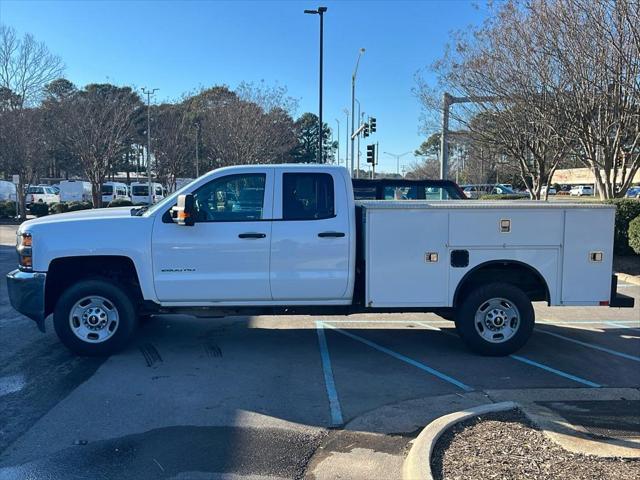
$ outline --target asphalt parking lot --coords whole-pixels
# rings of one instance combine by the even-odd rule
[[[440,402],[477,397],[478,403],[493,390],[640,387],[640,308],[631,309],[536,307],[538,324],[531,342],[517,354],[504,358],[483,358],[470,353],[458,338],[452,324],[432,314],[368,315],[349,317],[242,317],[215,319],[174,316],[156,317],[141,326],[135,342],[125,351],[107,359],[73,358],[57,340],[49,322],[46,334],[41,334],[33,323],[10,309],[4,279],[0,286],[0,479],[27,478],[304,478],[397,478],[407,443],[437,410]],[[14,268],[15,256],[12,247],[0,246],[0,276]],[[640,303],[640,286],[621,283],[619,289]]]

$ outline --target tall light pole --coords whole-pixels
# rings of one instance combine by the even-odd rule
[[[351,123],[351,171],[353,176],[354,170],[354,162],[355,158],[354,151],[354,138],[353,138],[355,130],[355,85],[358,68],[361,56],[364,54],[365,50],[364,48],[360,48],[358,55],[357,60],[354,71],[352,75],[351,90],[351,112],[352,116]],[[357,171],[356,173],[356,179],[357,177]]]
[[[159,88],[150,89],[146,89],[146,87],[142,87],[142,92],[147,95],[147,163],[148,185],[148,203],[150,206],[153,202],[152,188],[151,165],[151,160],[150,153],[151,155],[150,124],[150,98]]]
[[[396,172],[399,176],[400,172],[400,168],[399,163],[400,158],[412,152],[410,151],[408,151],[404,153],[400,154],[396,154],[384,151],[385,154],[395,158],[396,160],[397,165]]]
[[[345,129],[346,133],[345,146],[345,168],[349,169],[349,131],[348,124],[349,126],[349,111],[346,107],[343,111],[345,113],[346,117]]]
[[[317,14],[320,18],[320,43],[319,66],[319,139],[317,159],[317,163],[323,163],[323,144],[324,146],[323,137],[323,14],[327,11],[327,7],[318,7],[317,10],[304,10],[304,14]]]
[[[339,119],[336,118],[335,120],[337,124],[337,137],[336,135],[337,141],[337,164],[339,167],[340,163],[340,123]]]

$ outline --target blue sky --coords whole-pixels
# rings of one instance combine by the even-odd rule
[[[226,84],[233,88],[243,80],[287,86],[290,95],[299,101],[298,114],[307,111],[318,112],[318,16],[303,15],[303,10],[323,5],[328,7],[325,19],[324,119],[336,131],[336,117],[340,120],[341,159],[344,155],[345,135],[345,107],[350,107],[350,79],[360,46],[366,48],[358,73],[357,96],[365,112],[377,118],[378,133],[369,139],[380,142],[380,170],[395,171],[395,161],[381,152],[402,153],[416,149],[424,138],[420,131],[420,106],[411,91],[415,84],[414,75],[420,69],[427,67],[442,54],[451,32],[479,23],[486,15],[485,8],[472,1],[303,1],[255,2],[198,1],[56,1],[0,0],[0,22],[16,28],[21,33],[29,32],[47,44],[51,51],[61,56],[67,66],[66,77],[78,85],[97,82],[159,87],[158,100],[176,99],[186,92],[216,84]],[[400,162],[411,163],[413,156],[408,154]],[[366,150],[361,141],[361,153]]]

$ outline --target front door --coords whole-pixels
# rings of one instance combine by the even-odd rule
[[[271,249],[271,292],[274,300],[308,302],[345,299],[348,295],[350,237],[355,233],[350,231],[350,217],[346,206],[353,204],[346,199],[346,187],[336,182],[344,182],[343,178],[332,173],[317,171],[307,169],[278,173],[276,180]]]
[[[259,169],[252,168],[246,173],[220,176],[201,186],[193,192],[196,211],[195,226],[179,226],[169,219],[157,217],[155,222],[152,243],[154,273],[156,293],[161,302],[235,302],[272,300],[269,285],[269,265],[273,185],[273,172],[271,168]]]

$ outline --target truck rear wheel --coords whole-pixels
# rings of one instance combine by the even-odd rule
[[[117,352],[127,344],[135,331],[137,323],[137,318],[133,303],[129,296],[120,288],[110,281],[101,279],[92,279],[78,282],[70,287],[60,296],[54,311],[54,328],[62,343],[74,353],[85,356],[105,356]]]
[[[511,354],[521,348],[528,340],[532,333],[535,321],[535,314],[530,300],[526,294],[519,288],[506,283],[493,283],[473,289],[462,301],[456,312],[456,325],[457,331],[470,349],[483,355],[494,356],[503,356]]]

